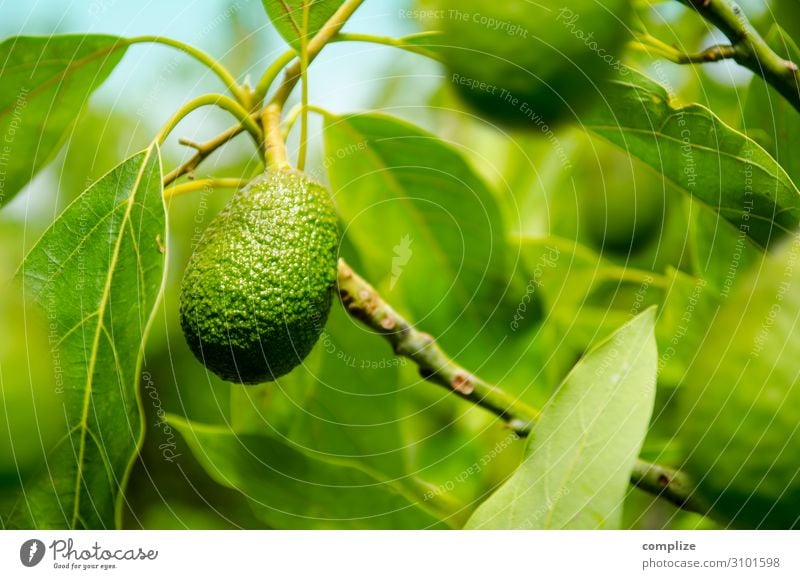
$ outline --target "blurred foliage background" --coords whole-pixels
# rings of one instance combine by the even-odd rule
[[[627,318],[635,300],[658,304],[690,291],[699,256],[692,254],[691,223],[704,218],[724,238],[727,226],[641,163],[577,127],[558,127],[553,138],[498,129],[470,115],[443,86],[444,70],[422,57],[374,45],[343,43],[329,46],[311,68],[311,102],[338,113],[374,109],[413,121],[458,146],[490,186],[501,207],[510,251],[510,282],[495,289],[500,313],[477,322],[466,315],[448,320],[433,315],[421,322],[464,366],[539,406],[588,346]],[[419,379],[414,367],[394,358],[386,343],[354,322],[336,305],[324,338],[303,365],[274,385],[245,390],[219,381],[196,361],[185,344],[177,322],[177,290],[184,264],[204,227],[229,198],[230,191],[210,191],[174,199],[170,207],[170,261],[168,288],[148,341],[142,385],[147,432],[143,451],[128,486],[125,526],[132,528],[260,528],[271,525],[262,503],[214,482],[195,460],[181,437],[162,421],[164,411],[209,424],[234,425],[240,432],[264,427],[304,447],[331,456],[353,457],[421,498],[427,490],[448,489],[438,497],[468,512],[518,464],[522,443],[503,444],[510,432],[494,417]],[[88,185],[126,157],[145,147],[170,114],[193,96],[218,88],[216,79],[183,54],[158,46],[135,46],[93,98],[55,160],[0,215],[0,276],[9,280],[25,252],[64,207]],[[93,0],[77,5],[51,0],[28,3],[0,1],[0,35],[105,32],[123,35],[164,34],[192,43],[220,58],[239,78],[255,78],[286,47],[268,23],[258,0],[220,0],[184,3]],[[26,315],[13,286],[6,286],[0,305],[0,366],[4,412],[0,414],[0,494],[8,502],[18,482],[15,471],[35,465],[45,441],[59,435],[46,429],[59,409],[49,395],[57,387],[47,381],[47,342],[34,314]],[[751,73],[729,62],[693,67],[676,65],[630,51],[625,59],[668,87],[680,101],[705,103],[730,125],[741,129]],[[652,35],[692,51],[717,43],[721,38],[678,2],[639,3],[639,18]],[[633,528],[707,528],[714,523],[631,489],[626,508],[626,524]],[[680,367],[669,373],[672,361],[661,368],[659,406],[644,454],[669,464],[677,421],[672,402]],[[419,31],[419,22],[405,16],[409,1],[367,1],[347,28],[395,36]],[[658,272],[640,297],[641,279],[593,283],[587,297],[569,295],[583,280],[571,276],[566,262],[602,259],[605,267]],[[377,239],[385,262],[372,266],[385,276],[370,280],[402,311],[427,290],[392,278],[392,258],[403,237]],[[197,175],[250,176],[261,170],[250,143],[242,136],[203,165]],[[800,37],[800,2],[750,0],[740,3],[763,34],[777,18],[792,33]],[[225,114],[207,107],[183,121],[174,134],[200,142],[230,125]],[[312,120],[311,173],[325,179],[320,121]],[[514,332],[509,321],[530,280],[542,278],[544,291],[535,293]],[[427,268],[425,239],[411,239],[406,269]],[[172,138],[164,148],[165,170],[174,167],[189,153]],[[559,267],[542,266],[542,256],[556,247],[562,256]],[[362,259],[345,239],[343,251],[356,267]],[[663,317],[660,325],[668,333],[670,321]],[[487,465],[465,476],[474,464]],[[369,206],[358,219],[370,219]]]

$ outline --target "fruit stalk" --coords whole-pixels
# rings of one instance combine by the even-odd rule
[[[310,64],[321,51],[327,43],[333,40],[347,21],[365,0],[346,0],[323,27],[308,43],[308,63]],[[245,130],[243,125],[239,124],[228,129],[216,137],[197,147],[197,152],[188,160],[165,176],[163,183],[167,186],[184,175],[191,174],[209,155]],[[301,78],[301,63],[296,59],[293,65],[286,69],[284,79],[265,108],[251,115],[254,121],[263,123],[262,115],[271,107],[280,111],[294,88]],[[268,85],[272,78],[265,75],[257,89],[255,98],[256,102],[264,96],[258,92],[268,90]],[[284,53],[276,63],[283,63],[284,59],[288,58],[288,53]],[[273,66],[268,70],[274,72]]]
[[[508,426],[521,436],[526,436],[540,414],[538,410],[469,372],[449,357],[429,334],[419,331],[380,296],[372,286],[352,270],[348,264],[340,259],[338,265],[338,289],[341,300],[349,314],[386,339],[397,355],[408,358],[418,366],[419,372],[424,379],[447,388],[459,396],[493,413],[507,422]],[[706,513],[707,509],[694,494],[692,485],[684,473],[638,459],[631,475],[631,483],[640,489],[660,497],[687,511]]]
[[[707,21],[715,25],[732,43],[731,49],[728,53],[736,62],[762,77],[771,85],[800,112],[800,69],[797,64],[783,58],[773,51],[748,20],[739,6],[728,0],[678,0],[694,10]]]

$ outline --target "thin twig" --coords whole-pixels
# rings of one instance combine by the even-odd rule
[[[539,416],[539,411],[494,385],[486,382],[463,368],[446,354],[432,336],[417,329],[385,301],[372,286],[353,271],[344,261],[340,259],[338,267],[338,289],[341,300],[348,313],[385,338],[390,344],[397,355],[408,358],[416,364],[420,374],[424,379],[442,386],[459,396],[493,413],[507,422],[508,426],[521,436],[526,436]],[[707,509],[697,499],[685,473],[638,460],[631,475],[631,483],[641,489],[660,497],[685,510],[706,513]]]
[[[728,0],[677,0],[693,9],[702,17],[717,27],[731,42],[732,53],[728,57],[760,76],[771,85],[800,112],[800,69],[797,64],[778,55],[772,49],[751,24],[738,5]]]
[[[185,175],[190,175],[208,156],[242,132],[245,128],[240,124],[230,128],[216,137],[196,148],[198,152],[164,177],[164,187]],[[363,2],[363,0],[347,0],[342,5],[308,44],[308,58],[309,64],[318,55],[327,43],[336,36],[349,18]],[[263,123],[261,117],[270,105],[278,105],[279,111],[285,103],[301,77],[301,65],[299,60],[295,60],[293,64],[286,70],[283,80],[268,104],[263,110],[253,113],[252,117],[254,121]]]
[[[708,506],[697,494],[685,473],[659,465],[637,460],[631,475],[631,483],[638,488],[663,499],[684,510],[704,514],[709,512]]]
[[[419,331],[385,301],[372,286],[352,270],[344,261],[340,259],[338,269],[338,290],[342,303],[350,314],[388,340],[396,354],[410,359],[417,365],[421,376],[425,379],[445,387],[461,397],[490,411],[507,421],[518,434],[526,434],[531,424],[538,416],[538,410],[477,377],[449,358],[429,334]]]

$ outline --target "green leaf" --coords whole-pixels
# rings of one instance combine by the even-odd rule
[[[217,482],[242,493],[250,500],[257,514],[272,527],[284,529],[400,529],[435,528],[442,526],[437,519],[425,511],[414,501],[403,495],[395,484],[384,481],[349,461],[310,454],[278,437],[251,434],[239,435],[225,428],[201,425],[170,416],[169,421],[184,437],[195,457]]]
[[[708,328],[712,322],[718,306],[719,296],[708,280],[694,277],[671,267],[667,272],[668,288],[659,314],[657,328],[657,340],[659,348],[659,383],[678,387],[683,380],[687,369],[691,364]]]
[[[411,34],[396,38],[397,47],[410,52],[422,55],[435,60],[443,61],[443,57],[439,49],[441,48],[441,32],[437,31],[425,31]]]
[[[745,230],[750,238],[763,247],[781,235],[794,229],[800,221],[800,193],[783,168],[756,142],[727,125],[708,109],[696,104],[681,106],[675,104],[666,89],[638,72],[632,70],[625,78],[610,82],[605,94],[608,107],[602,107],[588,123],[591,130],[621,147],[650,165],[691,195],[713,208],[736,227]]]
[[[800,237],[794,237],[772,252],[736,288],[706,325],[688,370],[684,375],[678,411],[683,418],[679,435],[685,450],[683,465],[698,484],[698,493],[707,500],[719,518],[741,528],[754,529],[790,529],[800,527],[800,468],[796,452],[800,446],[800,386],[797,361],[800,357],[800,271]]]
[[[655,309],[647,309],[591,350],[572,370],[544,410],[530,437],[526,458],[510,479],[477,510],[467,524],[468,528],[538,529],[602,529],[618,527],[631,471],[642,445],[651,415],[655,396],[657,353],[654,335]]]
[[[162,289],[165,267],[164,243],[166,232],[165,210],[162,197],[162,178],[158,148],[154,145],[123,162],[89,188],[69,206],[39,240],[23,262],[19,273],[25,290],[47,313],[52,351],[63,371],[64,404],[63,413],[69,433],[50,452],[43,476],[27,485],[12,520],[23,526],[41,528],[112,528],[118,523],[122,492],[143,434],[138,386],[145,336]]]
[[[761,144],[783,167],[796,184],[800,181],[800,156],[796,153],[800,147],[800,113],[785,99],[759,76],[755,75],[751,82],[744,112],[744,127],[747,133]],[[774,24],[766,39],[770,47],[779,54],[796,63],[800,61],[800,49],[778,24]]]
[[[265,11],[280,34],[289,44],[299,52],[301,48],[301,41],[305,36],[309,41],[317,33],[344,2],[344,0],[262,0]],[[303,10],[305,4],[309,4],[309,11],[308,30],[303,30]]]
[[[318,453],[326,457],[352,460],[388,478],[402,480],[405,474],[404,447],[400,429],[403,421],[398,408],[398,367],[406,361],[395,356],[385,342],[347,316],[338,302],[333,308],[325,329],[315,350],[304,363],[287,376],[262,386],[242,388],[234,387],[232,399],[232,424],[237,433],[261,434],[277,431],[308,452]]]
[[[732,224],[706,206],[692,203],[690,210],[690,228],[691,252],[694,272],[707,281],[716,292],[726,297],[748,271],[762,260],[765,254],[762,248],[757,245],[748,237],[746,229],[735,229]]]
[[[366,277],[382,291],[387,299],[405,304],[419,323],[440,337],[457,322],[471,317],[483,323],[497,308],[498,301],[509,288],[509,269],[501,213],[492,192],[453,146],[409,123],[383,114],[372,113],[327,117],[325,129],[326,162],[339,213],[345,221],[345,231],[363,259]]]
[[[59,35],[47,37],[33,37],[21,36],[8,38],[0,44],[0,112],[0,169],[3,177],[0,181],[0,207],[10,201],[56,153],[69,128],[88,101],[90,95],[108,76],[123,56],[126,48],[119,37],[104,35]]]

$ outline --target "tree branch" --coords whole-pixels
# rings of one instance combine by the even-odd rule
[[[385,338],[391,345],[396,354],[410,359],[417,365],[421,376],[426,380],[443,386],[457,395],[493,413],[507,422],[509,427],[522,436],[526,436],[539,416],[539,411],[507,393],[498,387],[488,383],[466,370],[449,357],[429,334],[419,331],[384,300],[371,285],[354,272],[344,261],[340,260],[338,266],[338,289],[341,300],[348,313]],[[708,511],[694,498],[691,485],[684,473],[638,460],[631,476],[631,483],[639,488],[662,498],[683,509],[703,513]]]
[[[461,397],[488,410],[507,421],[510,427],[523,436],[527,434],[532,421],[538,418],[539,412],[525,403],[477,377],[450,359],[430,335],[418,330],[383,300],[373,287],[350,268],[344,261],[340,259],[338,269],[338,289],[341,300],[348,313],[388,340],[395,353],[411,360],[418,366],[420,375],[427,380],[445,387]]]
[[[245,130],[243,125],[239,124],[228,129],[216,137],[202,144],[194,143],[187,145],[198,151],[189,159],[166,175],[163,181],[164,187],[169,185],[184,175],[190,174],[211,154]],[[255,121],[260,120],[260,112],[252,116]]]
[[[493,413],[506,421],[509,427],[522,436],[527,435],[539,415],[539,411],[466,370],[449,357],[430,335],[418,330],[397,312],[363,279],[341,259],[338,266],[338,288],[341,299],[349,314],[386,338],[397,354],[408,358],[417,364],[421,376],[427,380],[445,387],[459,396]],[[692,498],[691,486],[684,473],[638,460],[630,479],[635,486],[660,497],[684,509],[703,513],[707,511]],[[208,156],[242,132],[244,128],[241,124],[232,127],[205,143],[183,142],[197,151],[194,156],[165,176],[164,185],[169,185],[182,176],[192,173]],[[310,62],[327,43],[334,39],[345,22],[364,0],[350,0],[345,2],[318,34],[308,44]],[[282,108],[300,78],[300,62],[296,61],[286,72],[283,82],[267,105],[252,115],[253,121],[274,125],[274,119],[262,119],[266,111],[273,115]]]
[[[307,48],[309,65],[326,45],[333,40],[347,21],[363,2],[363,0],[346,0],[341,6],[309,42]],[[292,91],[301,78],[302,66],[300,59],[296,59],[292,65],[286,69],[284,79],[270,100],[270,104],[277,104],[282,106],[288,99]]]
[[[760,76],[771,85],[800,112],[800,70],[797,64],[781,57],[775,53],[755,29],[744,14],[739,6],[729,0],[678,0],[694,10],[705,19],[716,26],[732,43],[731,51],[728,57]]]
[[[709,506],[699,498],[686,474],[678,470],[672,469],[638,459],[631,474],[631,484],[642,490],[661,498],[684,510],[705,515],[709,513]]]

